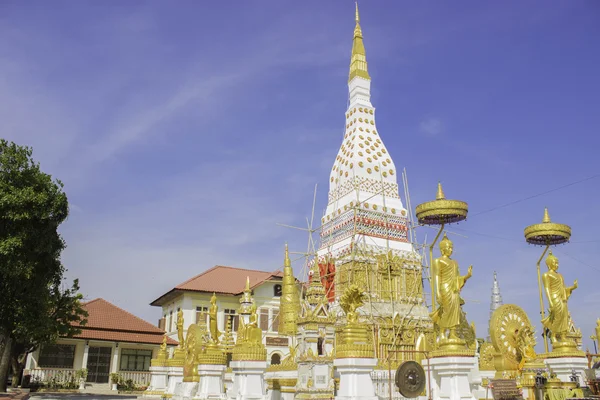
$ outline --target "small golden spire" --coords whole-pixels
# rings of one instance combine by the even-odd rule
[[[441,182],[438,182],[437,192],[436,196],[436,200],[443,200],[445,199],[445,195],[443,191]]]
[[[246,284],[245,286],[245,290],[243,291],[247,292],[250,292],[250,289],[249,276],[247,276]]]
[[[370,81],[370,77],[368,73],[365,48],[364,48],[362,32],[359,22],[360,20],[357,3],[356,2],[355,19],[356,24],[355,26],[350,68],[349,81],[350,81],[357,76]]]
[[[284,267],[291,267],[291,261],[289,257],[289,252],[287,242],[285,245],[285,254],[284,263]]]
[[[548,209],[549,208],[545,207],[543,221],[541,222],[546,223],[550,223],[551,221],[549,216]]]

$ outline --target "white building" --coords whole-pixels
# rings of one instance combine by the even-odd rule
[[[289,338],[278,334],[280,296],[282,292],[282,271],[268,272],[236,268],[225,266],[216,266],[178,285],[152,302],[151,306],[162,307],[162,317],[158,326],[165,331],[170,338],[177,340],[177,312],[182,309],[184,320],[184,338],[189,326],[203,319],[207,319],[211,296],[216,293],[218,310],[218,329],[224,333],[226,329],[227,319],[231,320],[235,339],[239,321],[238,310],[240,305],[239,301],[243,292],[248,276],[259,318],[259,325],[263,332],[263,341],[267,348],[267,361],[277,365],[288,352]]]
[[[118,373],[124,381],[131,380],[135,386],[142,387],[150,383],[150,360],[156,357],[164,336],[164,332],[150,323],[118,307],[102,298],[98,298],[81,305],[88,313],[87,324],[81,327],[81,333],[72,338],[60,338],[53,344],[44,346],[28,355],[24,376],[29,375],[32,383],[46,384],[52,380],[64,385],[69,382],[76,382],[75,375],[78,370],[87,369],[87,387],[109,389],[110,373]],[[170,338],[166,344],[173,346],[179,344]]]

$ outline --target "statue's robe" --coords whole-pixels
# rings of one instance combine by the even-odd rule
[[[571,292],[564,286],[564,280],[562,275],[553,271],[549,271],[543,274],[542,278],[549,305],[549,315],[545,318],[542,321],[543,326],[550,330],[554,336],[555,335],[565,333],[569,330],[569,317],[567,301]]]
[[[455,261],[447,257],[442,257],[437,259],[433,262],[437,302],[439,306],[431,315],[433,322],[443,329],[455,327],[460,324],[461,308],[465,301],[460,297],[460,291],[464,285],[465,281],[464,277],[460,277],[458,265]]]

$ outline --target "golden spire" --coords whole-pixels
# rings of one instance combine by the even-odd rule
[[[360,20],[357,2],[356,4],[355,19],[356,23],[354,33],[349,77],[349,81],[358,76],[364,79],[370,80],[367,67],[366,54],[363,42],[363,38],[361,28],[359,22]]]
[[[322,284],[320,270],[318,264],[316,261],[311,270],[309,286],[306,293],[306,297],[307,301],[311,306],[315,306],[325,299],[325,289]]]
[[[249,315],[251,311],[251,308],[254,302],[252,295],[251,288],[250,290],[249,276],[247,276],[245,287],[245,288],[241,297],[239,301],[240,301],[240,309],[239,313],[242,314]]]
[[[543,221],[541,222],[546,223],[550,223],[551,221],[549,216],[548,209],[549,208],[545,207]]]
[[[445,198],[445,196],[442,187],[441,182],[438,182],[437,192],[436,196],[436,200],[444,200]]]
[[[287,244],[285,245],[284,266],[284,274],[282,282],[282,293],[280,301],[280,319],[278,329],[279,334],[294,336],[297,332],[297,320],[300,313],[300,299],[289,256],[289,252]]]
[[[289,252],[287,243],[286,242],[285,246],[284,267],[291,267],[291,262],[289,256]]]

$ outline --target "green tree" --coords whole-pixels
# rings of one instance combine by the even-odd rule
[[[61,290],[65,270],[59,257],[66,244],[58,232],[58,227],[68,217],[68,201],[61,182],[42,172],[39,165],[32,157],[32,149],[0,139],[0,370],[0,392],[5,391],[9,365],[16,352],[54,340],[60,335],[74,333],[71,326],[78,321],[85,321],[85,314],[80,306],[80,297],[77,293],[78,285],[77,280],[71,289]]]

